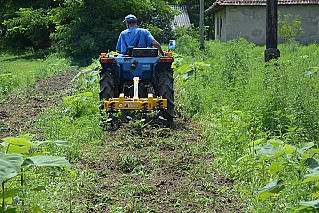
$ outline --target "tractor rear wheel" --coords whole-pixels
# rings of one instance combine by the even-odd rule
[[[109,69],[102,69],[99,74],[100,74],[100,78],[99,82],[100,86],[100,90],[99,94],[101,103],[100,108],[103,109],[103,100],[109,100],[109,98],[113,98],[114,96],[115,82],[115,77],[112,70],[108,68]]]
[[[173,81],[174,83],[173,74],[173,69],[171,68],[167,68],[169,69],[162,70],[158,75],[157,96],[161,96],[166,99],[167,99],[167,110],[164,110],[163,113],[164,118],[167,119],[167,126],[170,127],[173,125],[174,109],[174,96]]]

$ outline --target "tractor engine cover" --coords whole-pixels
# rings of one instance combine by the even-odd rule
[[[133,48],[132,53],[132,57],[157,57],[158,55],[158,49],[156,48]]]

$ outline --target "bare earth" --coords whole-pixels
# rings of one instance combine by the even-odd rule
[[[57,105],[63,97],[67,96],[68,92],[71,87],[70,83],[75,75],[74,71],[66,73],[39,80],[34,84],[29,87],[21,89],[17,91],[10,95],[9,99],[2,102],[0,102],[0,139],[9,136],[16,136],[22,133],[26,133],[32,126],[32,120],[38,116],[42,109],[51,105]]]

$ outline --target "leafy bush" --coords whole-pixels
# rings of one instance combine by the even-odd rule
[[[82,65],[87,65],[91,63],[92,58],[97,58],[100,52],[106,52],[109,50],[115,50],[116,43],[120,32],[125,29],[125,24],[123,24],[123,19],[127,14],[132,13],[138,16],[139,26],[149,28],[159,42],[167,42],[172,36],[170,21],[172,18],[172,13],[170,7],[162,0],[156,0],[151,2],[137,1],[126,1],[120,0],[113,4],[100,0],[91,0],[87,1],[81,0],[76,1],[64,0],[52,0],[44,1],[37,0],[30,2],[21,2],[17,3],[5,2],[5,7],[0,10],[1,17],[0,22],[1,32],[0,36],[5,45],[21,49],[32,46],[36,49],[47,48],[52,45],[59,54],[64,57],[70,57],[76,62]]]
[[[1,148],[2,152],[0,155],[0,183],[2,187],[1,204],[0,210],[5,211],[12,211],[16,212],[18,203],[13,201],[15,199],[21,200],[23,206],[25,205],[24,201],[26,188],[25,183],[26,176],[31,174],[30,169],[33,167],[65,167],[70,169],[71,167],[70,163],[63,157],[57,156],[47,155],[43,145],[49,143],[53,143],[59,146],[65,146],[69,144],[65,141],[30,141],[34,137],[27,134],[16,137],[7,137],[2,139]],[[18,186],[17,182],[13,181],[18,176],[20,176],[20,186]],[[38,186],[38,188],[44,189],[44,186]]]
[[[282,17],[279,12],[278,25],[278,35],[283,39],[292,43],[296,41],[297,36],[303,33],[303,31],[301,27],[300,26],[301,24],[300,15],[296,15],[294,18],[292,14],[286,14]]]

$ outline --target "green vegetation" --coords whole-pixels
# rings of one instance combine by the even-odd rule
[[[9,94],[12,90],[23,87],[28,86],[33,83],[38,79],[44,78],[50,76],[60,73],[66,72],[71,69],[70,62],[65,59],[59,59],[57,56],[53,55],[44,58],[30,52],[22,55],[13,55],[8,53],[4,53],[0,55],[0,100],[4,97],[2,96]]]
[[[70,0],[40,0],[16,2],[4,0],[0,9],[0,46],[22,49],[32,46],[35,50],[50,47],[64,57],[71,57],[74,62],[78,62],[86,65],[101,52],[115,49],[116,42],[121,31],[125,29],[125,24],[123,24],[123,18],[130,13],[134,14],[139,18],[139,26],[149,28],[159,41],[168,41],[172,35],[170,24],[172,13],[170,9],[163,0],[147,1],[128,1],[120,0],[115,3],[113,1],[95,0],[91,0],[87,1],[81,0],[74,1]]]
[[[264,47],[254,45],[240,38],[226,43],[215,41],[206,41],[204,52],[200,51],[197,33],[179,29],[174,63],[176,84],[176,127],[172,129],[153,129],[140,123],[130,123],[113,133],[102,132],[98,107],[98,80],[99,65],[97,61],[82,69],[74,78],[74,86],[58,103],[43,109],[40,116],[31,120],[32,126],[28,131],[37,135],[33,138],[21,132],[21,136],[2,138],[1,157],[0,179],[2,184],[1,207],[20,212],[38,211],[43,212],[160,212],[164,209],[171,212],[198,211],[257,212],[309,212],[318,210],[319,190],[318,174],[319,162],[319,122],[319,49],[318,44],[302,46],[291,43],[278,45],[282,55],[278,60],[264,63]],[[53,55],[40,59],[27,54],[22,57],[2,53],[0,67],[1,97],[7,101],[19,90],[25,90],[38,79],[68,71],[71,67],[68,60],[60,59]],[[44,165],[42,155],[59,157]],[[25,101],[30,98],[21,94],[18,99]],[[68,162],[74,167],[71,171],[60,164],[70,166]],[[68,140],[68,146],[56,146],[65,144]],[[42,165],[54,167],[46,168]]]
[[[69,169],[72,167],[67,160],[63,157],[48,155],[48,151],[43,148],[43,145],[49,143],[53,143],[57,145],[67,145],[67,141],[30,141],[34,137],[27,134],[17,137],[7,137],[2,139],[3,141],[1,144],[5,153],[0,153],[0,160],[1,164],[0,169],[0,183],[2,187],[1,202],[1,211],[16,212],[18,208],[12,204],[17,202],[13,199],[17,199],[21,200],[21,205],[24,206],[24,200],[27,193],[26,178],[27,180],[29,175],[31,178],[37,174],[37,170],[33,170],[32,174],[31,171],[32,167],[64,167]],[[38,191],[46,188],[42,185],[34,187],[28,189]],[[26,208],[29,211],[38,211],[35,205],[32,209]],[[16,180],[19,174],[19,182],[12,180]]]
[[[279,45],[281,56],[278,61],[273,61],[267,64],[263,63],[263,48],[247,42],[243,38],[226,43],[206,42],[206,53],[188,51],[181,48],[183,57],[177,58],[175,73],[177,82],[178,100],[180,108],[189,113],[204,126],[206,141],[200,145],[204,147],[205,152],[212,153],[216,156],[214,168],[236,180],[236,189],[245,203],[245,209],[249,212],[295,212],[301,204],[300,210],[317,209],[318,198],[318,187],[317,174],[319,158],[318,153],[318,124],[319,116],[318,111],[319,77],[318,73],[319,61],[319,53],[317,44],[296,48],[290,44]]]
[[[278,14],[279,15],[278,22],[278,35],[283,39],[292,43],[296,42],[296,37],[301,34],[303,33],[303,31],[301,27],[300,28],[301,23],[300,19],[300,15],[296,15],[294,18],[292,14],[286,14],[282,17],[279,12]]]

